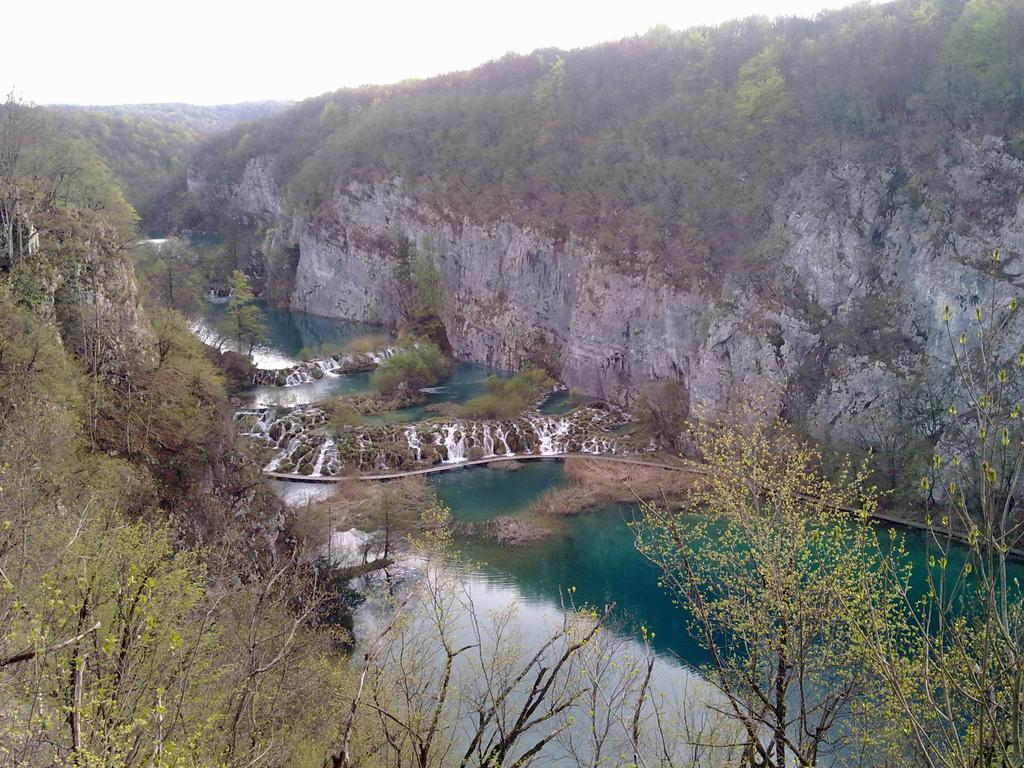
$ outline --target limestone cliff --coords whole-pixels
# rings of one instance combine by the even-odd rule
[[[290,210],[262,158],[252,159],[233,192],[235,203],[262,236],[298,248],[290,305],[296,310],[392,325],[397,321],[393,300],[394,244],[398,236],[409,237],[431,254],[442,277],[447,335],[458,357],[513,370],[539,349],[547,350],[566,384],[593,394],[624,401],[648,379],[675,378],[686,384],[693,404],[710,410],[749,400],[803,422],[816,434],[851,434],[863,428],[866,408],[874,420],[900,378],[948,354],[942,314],[945,303],[964,310],[978,301],[986,281],[980,269],[994,245],[1003,248],[999,291],[1007,293],[1024,282],[1024,163],[1012,156],[997,138],[963,136],[956,156],[937,153],[924,168],[919,159],[895,150],[882,159],[848,156],[809,166],[788,181],[775,202],[768,231],[748,260],[750,272],[680,285],[639,254],[625,267],[578,237],[560,238],[504,222],[480,222],[420,203],[400,178],[374,185],[351,184],[335,194],[326,214]]]

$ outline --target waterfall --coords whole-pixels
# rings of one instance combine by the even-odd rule
[[[415,426],[411,426],[405,430],[405,434],[409,447],[415,451],[416,461],[422,461],[422,442]]]
[[[443,460],[443,463],[460,463],[465,461],[466,444],[465,431],[461,424],[455,422],[455,424],[441,426],[445,434],[438,433],[436,441],[436,445],[444,445],[447,450],[447,458]],[[457,431],[459,434],[459,439],[455,441],[455,435]]]
[[[284,460],[290,457],[293,452],[299,447],[300,442],[299,438],[295,437],[290,440],[285,450],[273,458],[266,466],[264,470],[268,472],[272,472],[277,471],[277,469]]]
[[[482,428],[482,438],[484,454],[485,457],[491,457],[496,455],[494,451],[494,441],[489,424],[484,424]]]
[[[312,472],[312,475],[317,476],[322,476],[325,460],[329,451],[333,449],[335,444],[333,439],[329,437],[322,442],[317,459]]]
[[[243,409],[236,412],[234,418],[236,422],[243,422],[245,426],[241,434],[248,437],[270,440],[269,431],[275,420],[276,414],[275,409]]]
[[[297,369],[286,376],[285,382],[284,386],[295,386],[310,382],[314,379],[308,372],[302,369]]]
[[[565,444],[559,439],[567,436],[570,429],[570,421],[563,419],[555,419],[547,417],[531,417],[526,419],[539,439],[538,452],[542,455],[553,455],[565,452]]]
[[[366,438],[364,434],[361,433],[357,435],[357,440],[359,448],[359,468],[362,468],[364,461],[364,455],[366,451],[370,446],[370,442]]]
[[[397,350],[397,347],[388,347],[383,349],[366,353],[366,357],[374,364],[379,365],[394,355]]]
[[[223,337],[216,331],[204,322],[200,320],[191,320],[188,325],[193,334],[202,342],[208,346],[218,348],[225,346],[228,340]]]
[[[614,441],[604,438],[595,436],[581,442],[580,452],[594,454],[596,455],[616,452]]]
[[[504,429],[501,425],[495,425],[494,435],[501,443],[504,447],[504,455],[509,456],[515,456],[514,452],[511,450],[507,440],[507,435]]]
[[[434,464],[438,459],[427,446],[437,446],[443,464],[456,465],[475,459],[489,460],[498,456],[517,456],[510,446],[515,443],[519,455],[551,456],[577,452],[585,454],[624,454],[651,449],[607,430],[607,415],[596,411],[566,416],[548,416],[533,412],[509,421],[472,420],[364,427],[359,431],[347,431],[341,436],[328,436],[314,430],[327,421],[327,413],[321,408],[306,405],[293,408],[249,406],[238,410],[234,416],[237,432],[275,449],[276,454],[264,468],[271,472],[286,472],[313,477],[338,476],[350,466],[364,471],[375,470],[387,471],[410,465]]]

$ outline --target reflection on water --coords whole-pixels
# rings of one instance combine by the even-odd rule
[[[550,394],[541,405],[539,409],[541,413],[552,415],[559,415],[567,413],[576,407],[594,402],[597,398],[573,392],[569,390],[559,390]]]
[[[328,499],[336,493],[339,485],[332,483],[313,483],[291,482],[276,480],[267,480],[277,496],[282,499],[287,506],[294,507],[303,507],[307,505]]]
[[[709,660],[687,631],[687,616],[658,585],[657,570],[637,552],[629,523],[635,511],[631,505],[617,505],[584,515],[542,520],[556,532],[545,540],[516,547],[503,546],[474,539],[459,539],[458,546],[466,559],[487,564],[480,571],[480,578],[515,584],[525,598],[556,605],[565,589],[575,586],[577,601],[596,606],[616,603],[618,619],[634,629],[642,624],[655,632],[654,647],[673,654],[694,665]],[[432,477],[438,495],[457,521],[480,521],[501,515],[528,516],[528,506],[545,491],[566,483],[563,462],[530,462],[513,472],[481,468],[465,469]]]
[[[449,648],[463,648],[451,668],[450,697],[442,702],[445,721],[461,725],[444,733],[455,741],[454,753],[462,754],[477,722],[472,703],[485,701],[523,670],[529,669],[505,705],[513,720],[541,667],[550,670],[565,647],[565,640],[556,640],[536,667],[529,660],[569,623],[582,629],[587,621],[577,622],[559,602],[525,595],[517,581],[464,563],[410,560],[396,587],[407,620],[389,633],[379,648],[378,673],[385,689],[411,690],[415,705],[433,711],[446,663],[442,634]],[[537,764],[548,766],[605,765],[596,753],[633,754],[630,733],[635,727],[639,733],[640,752],[648,758],[668,757],[672,764],[688,764],[686,733],[694,737],[708,721],[716,719],[709,704],[716,697],[710,686],[690,668],[667,655],[652,655],[643,644],[609,624],[576,656],[550,691],[549,703],[571,700],[573,690],[601,692],[593,697],[584,694],[543,724],[543,733],[561,732],[544,750]],[[367,645],[378,639],[392,614],[373,599],[357,612],[356,633]],[[534,732],[514,753],[518,756],[541,737]],[[653,665],[649,690],[643,688],[647,659]],[[404,697],[391,704],[404,716]],[[635,722],[630,715],[638,704],[642,713]],[[661,717],[660,724],[653,719],[655,705]],[[658,739],[662,733],[672,734],[662,743]]]
[[[370,373],[341,374],[327,373],[321,379],[289,387],[269,386],[254,387],[245,394],[252,397],[252,405],[259,406],[278,405],[288,407],[310,404],[330,399],[341,395],[366,392],[370,390]]]
[[[257,302],[264,315],[267,341],[253,349],[253,359],[257,366],[264,368],[282,368],[297,364],[304,350],[311,351],[323,346],[340,347],[358,338],[373,335],[388,335],[388,331],[382,326],[359,322],[329,318],[273,307],[261,302]],[[211,330],[223,333],[228,311],[227,301],[207,301],[205,321]]]

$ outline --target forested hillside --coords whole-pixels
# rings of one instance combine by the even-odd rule
[[[309,564],[300,565],[285,539],[283,506],[260,480],[258,462],[234,431],[220,357],[196,340],[182,316],[160,304],[134,274],[130,246],[137,236],[135,215],[105,160],[48,111],[10,102],[0,105],[0,762],[4,765],[254,765],[298,765],[333,733],[321,705],[344,684],[344,668],[335,652],[336,626],[320,620],[336,598]]]
[[[901,0],[825,12],[814,18],[753,18],[685,31],[655,29],[644,35],[584,49],[507,56],[473,70],[415,82],[337,92],[302,102],[280,115],[212,137],[195,153],[188,182],[165,197],[180,227],[224,233],[233,257],[267,299],[312,313],[397,325],[395,270],[401,242],[417,243],[440,272],[446,334],[457,356],[512,370],[541,358],[556,377],[587,392],[628,402],[649,379],[677,380],[694,406],[710,412],[754,398],[823,439],[861,447],[877,446],[877,423],[905,432],[908,408],[896,406],[908,381],[945,368],[950,352],[936,304],[973,308],[990,248],[1004,249],[1000,291],[1010,292],[1022,269],[1024,226],[1016,213],[1024,182],[1024,6],[1010,0]]]
[[[122,118],[147,119],[167,125],[190,130],[200,134],[211,134],[231,128],[240,123],[265,118],[287,109],[291,103],[279,101],[261,101],[209,106],[175,103],[132,104],[96,106],[68,105],[54,105],[54,108],[66,111]]]
[[[61,131],[67,135],[78,136],[100,156],[121,184],[125,195],[147,226],[161,215],[157,207],[159,195],[169,185],[183,182],[188,161],[201,139],[201,134],[187,126],[161,122],[142,116],[119,116],[101,112],[72,110],[55,111],[52,118],[61,124]]]
[[[256,102],[206,107],[181,104],[151,104],[95,107],[65,106],[48,107],[54,119],[61,123],[61,133],[70,136],[77,136],[94,149],[106,163],[121,185],[127,199],[136,210],[145,230],[163,232],[173,224],[164,199],[167,190],[184,184],[187,165],[196,148],[204,138],[244,122],[273,115],[289,106],[282,102]]]
[[[1010,0],[904,0],[822,13],[816,20],[751,18],[715,27],[678,32],[656,28],[644,36],[575,51],[542,50],[526,56],[510,55],[472,71],[392,86],[341,91],[304,102],[280,116],[233,130],[206,143],[195,162],[209,182],[236,183],[250,157],[266,156],[293,206],[313,212],[351,182],[401,178],[417,200],[479,222],[513,221],[564,237],[571,233],[594,241],[607,256],[628,271],[633,253],[648,252],[675,273],[749,269],[752,245],[769,230],[773,206],[785,182],[807,164],[848,152],[898,165],[892,183],[896,192],[912,200],[937,182],[930,161],[937,153],[956,152],[954,132],[967,130],[1004,136],[1012,153],[1024,154],[1020,124],[1024,101],[1024,8]]]

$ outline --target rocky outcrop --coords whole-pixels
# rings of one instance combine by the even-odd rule
[[[955,152],[920,159],[899,148],[868,158],[851,155],[808,167],[789,181],[774,204],[770,229],[746,260],[751,271],[715,279],[670,280],[654,258],[632,257],[627,270],[590,244],[575,238],[562,239],[505,222],[481,223],[419,203],[400,179],[371,186],[351,184],[336,194],[327,216],[287,211],[264,162],[250,162],[237,201],[270,229],[290,231],[299,249],[291,306],[308,312],[386,324],[397,323],[393,278],[395,237],[409,237],[430,255],[442,278],[447,336],[457,356],[511,370],[543,350],[569,386],[606,398],[625,401],[648,379],[673,378],[685,383],[695,408],[717,410],[744,401],[801,421],[815,434],[853,436],[908,372],[949,356],[942,315],[945,304],[969,312],[986,289],[983,266],[993,245],[1003,248],[998,294],[1008,294],[1024,284],[1024,165],[996,138],[961,137]]]
[[[87,243],[78,259],[66,261],[53,282],[53,314],[60,328],[63,342],[96,373],[122,372],[129,361],[137,361],[152,354],[152,337],[141,304],[133,266],[113,239],[98,238],[93,242]]]

